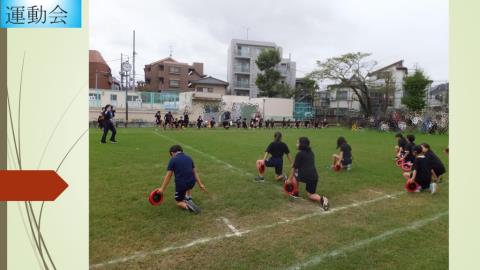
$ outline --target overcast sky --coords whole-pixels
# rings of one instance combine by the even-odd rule
[[[297,77],[302,77],[316,67],[316,60],[322,60],[345,53],[359,51],[372,53],[371,59],[378,61],[378,67],[403,59],[408,68],[421,67],[435,81],[448,80],[448,0],[408,0],[396,1],[374,0],[284,0],[249,0],[237,1],[215,0],[147,0],[133,1],[99,0],[90,2],[90,48],[100,51],[112,69],[114,75],[118,77],[120,53],[132,55],[132,31],[136,29],[136,50],[138,54],[136,62],[137,80],[144,80],[143,65],[169,56],[170,47],[173,47],[173,57],[180,62],[204,62],[204,73],[223,80],[227,79],[227,49],[232,38],[245,39],[248,31],[250,40],[271,41],[282,47],[285,59],[291,53],[291,59],[297,62]]]

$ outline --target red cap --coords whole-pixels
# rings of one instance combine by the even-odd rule
[[[156,188],[155,190],[152,191],[149,196],[149,201],[153,206],[157,206],[163,203],[163,201],[164,197],[162,193],[157,192]]]

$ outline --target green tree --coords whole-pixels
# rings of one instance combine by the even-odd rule
[[[427,87],[432,81],[426,76],[422,70],[417,68],[413,75],[407,77],[405,80],[403,85],[405,93],[402,99],[402,103],[410,110],[414,112],[418,112],[423,110],[426,106],[426,93]]]
[[[324,61],[317,61],[318,69],[310,73],[309,77],[339,84],[351,89],[357,97],[363,112],[368,116],[372,114],[372,104],[371,104],[369,75],[375,66],[377,62],[365,60],[372,54],[368,53],[355,52],[357,53],[349,53],[341,55],[337,57],[329,58]]]
[[[268,49],[261,52],[256,61],[256,65],[263,73],[258,74],[256,81],[256,84],[260,91],[259,96],[272,97],[277,97],[285,95],[285,87],[280,85],[279,81],[281,76],[280,77],[280,72],[276,70],[276,66],[280,63],[281,59],[279,50],[275,49]]]

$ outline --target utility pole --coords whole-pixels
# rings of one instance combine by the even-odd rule
[[[96,70],[95,73],[95,89],[98,90],[98,70]]]
[[[135,91],[136,85],[136,79],[135,75],[136,77],[135,68],[135,57],[136,53],[135,48],[135,30],[133,30],[133,60],[132,58],[133,66],[133,91]]]
[[[121,56],[120,67],[121,65],[120,72],[121,81],[120,86],[120,90],[123,90],[123,53],[121,53]]]
[[[247,26],[246,31],[246,38],[248,41],[249,37],[249,29]]]

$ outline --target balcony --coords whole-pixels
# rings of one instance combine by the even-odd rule
[[[234,83],[234,87],[236,88],[240,88],[249,89],[250,87],[250,86],[249,82],[246,82],[238,81]]]
[[[246,65],[237,65],[235,66],[234,67],[234,72],[237,73],[248,73],[249,75],[250,71],[250,67]]]
[[[234,54],[237,58],[238,57],[250,58],[250,51],[248,50],[240,50],[236,49]]]

